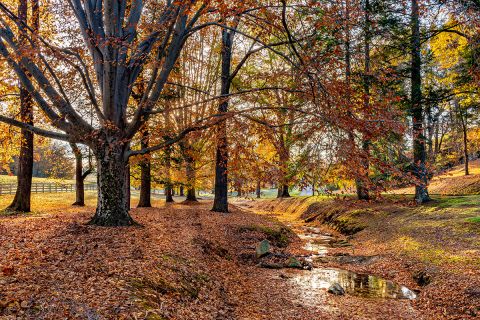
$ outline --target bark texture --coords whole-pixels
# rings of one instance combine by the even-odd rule
[[[21,128],[21,140],[20,153],[18,162],[17,183],[17,189],[13,200],[11,204],[8,208],[15,211],[22,212],[30,212],[31,208],[31,194],[33,170],[34,140],[34,135],[31,131]],[[33,100],[31,94],[24,85],[20,82],[20,117],[22,122],[33,126]],[[18,8],[18,14],[21,24],[19,25],[20,39],[19,43],[21,50],[27,50],[28,43],[27,28],[24,26],[28,24],[28,0],[20,0]],[[32,0],[32,31],[37,32],[39,28],[39,4],[38,0]]]
[[[219,123],[217,127],[217,144],[216,155],[215,178],[215,196],[212,211],[219,212],[228,213],[228,175],[227,171],[228,165],[228,151],[227,128],[227,123],[225,119]],[[230,94],[231,80],[232,45],[235,31],[224,28],[222,31],[222,46],[221,91],[222,96]],[[228,112],[229,103],[227,98],[219,104],[218,110],[221,115]]]
[[[420,28],[419,9],[418,0],[412,0],[411,3],[412,10],[411,15],[412,40],[411,45],[411,110],[413,126],[413,143],[414,161],[413,166],[414,170],[414,174],[417,180],[415,187],[415,201],[420,204],[430,201],[429,193],[427,188],[428,184],[428,179],[426,161],[426,141],[423,130],[423,118],[421,68],[421,49]]]
[[[151,207],[151,162],[149,156],[148,158],[143,159],[140,165],[141,169],[141,182],[140,197],[139,202],[137,207]],[[141,146],[143,150],[143,148],[147,148],[149,144],[149,132],[145,130],[142,134]]]
[[[128,174],[128,162],[125,155],[127,148],[119,143],[115,143],[101,147],[96,150],[97,167],[98,201],[96,212],[90,223],[91,224],[102,226],[128,226],[136,224],[129,214],[128,208],[130,207],[128,189],[129,184],[126,178]]]

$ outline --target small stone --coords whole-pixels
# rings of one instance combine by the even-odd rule
[[[22,301],[20,305],[20,306],[22,309],[26,309],[30,307],[30,304],[26,301]]]
[[[303,268],[303,266],[301,262],[297,259],[295,257],[291,257],[287,260],[286,265],[289,268]]]
[[[345,290],[343,288],[338,282],[334,283],[328,288],[328,292],[335,295],[343,295],[345,294]]]
[[[264,240],[257,244],[256,249],[256,257],[259,258],[260,258],[270,253],[270,244],[268,240]]]

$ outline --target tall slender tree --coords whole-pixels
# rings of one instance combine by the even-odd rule
[[[422,68],[421,47],[420,22],[420,13],[418,0],[411,0],[411,89],[411,111],[413,127],[413,162],[414,174],[417,180],[415,187],[415,201],[420,204],[430,201],[428,190],[428,177],[426,159],[426,141],[423,128],[424,117],[423,113],[422,90],[422,79],[421,72]]]
[[[22,212],[30,212],[31,190],[32,185],[34,145],[34,133],[25,128],[21,128],[21,144],[18,164],[17,185],[15,196],[12,203],[8,208],[12,210]],[[18,5],[19,33],[20,33],[18,45],[20,50],[25,51],[25,54],[29,54],[28,51],[32,49],[29,45],[28,28],[30,27],[33,33],[38,33],[40,21],[40,9],[38,0],[31,0],[31,23],[28,17],[28,0],[20,0]],[[34,103],[31,94],[22,82],[20,82],[20,117],[22,122],[29,125],[33,125],[34,115]],[[24,67],[23,71],[29,76]]]
[[[228,175],[227,171],[228,165],[228,152],[227,129],[227,123],[225,119],[217,125],[217,137],[215,172],[215,196],[212,211],[228,213]],[[218,107],[218,113],[221,115],[228,112],[229,102],[228,97],[232,83],[232,76],[231,72],[232,64],[232,59],[233,43],[236,32],[236,28],[238,23],[238,18],[234,23],[234,28],[230,29],[226,28],[222,29],[221,64],[221,89],[220,94],[225,97]]]

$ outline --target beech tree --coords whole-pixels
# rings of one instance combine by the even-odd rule
[[[189,36],[207,26],[219,22],[219,16],[226,17],[232,9],[219,1],[212,3],[208,1],[160,1],[147,5],[141,0],[98,0],[90,1],[68,0],[64,12],[73,12],[83,43],[81,47],[56,47],[40,37],[36,38],[32,28],[26,27],[20,18],[4,4],[0,4],[1,19],[0,24],[0,53],[19,77],[22,83],[54,130],[43,128],[2,115],[0,121],[17,126],[43,136],[89,146],[97,159],[98,203],[96,212],[90,223],[103,226],[121,226],[135,224],[128,212],[127,170],[129,157],[162,149],[178,141],[188,133],[206,126],[205,124],[198,124],[159,144],[140,150],[132,151],[129,147],[130,142],[155,110],[169,76]],[[69,97],[64,87],[61,72],[50,62],[52,57],[63,62],[62,67],[69,66],[77,71],[84,87],[84,93],[96,111],[96,123],[88,123]],[[139,105],[133,110],[127,109],[133,89],[146,63],[154,64],[145,80],[147,84]],[[27,50],[20,50],[19,36],[14,31],[13,25],[26,28]],[[152,32],[145,32],[145,25],[154,26]],[[35,52],[39,58],[33,57],[25,51]],[[33,45],[38,42],[38,49]]]

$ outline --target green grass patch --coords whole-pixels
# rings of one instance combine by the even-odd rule
[[[446,196],[436,199],[431,203],[426,206],[439,209],[454,208],[477,207],[479,202],[480,198],[479,196]]]
[[[467,218],[466,220],[467,222],[476,224],[480,224],[480,216],[478,216],[476,217]]]

